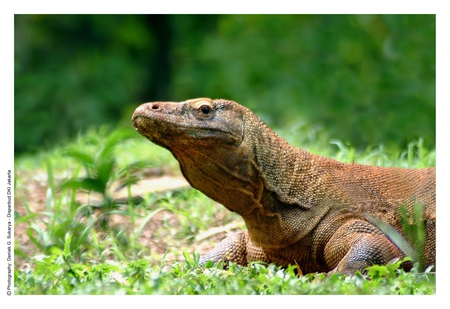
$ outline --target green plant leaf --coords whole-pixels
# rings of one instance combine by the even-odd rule
[[[145,226],[148,222],[154,215],[162,210],[164,210],[164,208],[159,208],[151,212],[147,215],[145,217],[142,221],[137,230],[135,236],[136,239],[139,238]]]
[[[106,184],[103,181],[96,178],[83,178],[85,179],[77,180],[69,180],[63,183],[62,188],[67,188],[78,189],[80,188],[85,190],[97,192],[103,194],[105,191]]]
[[[72,233],[68,232],[67,234],[66,232],[64,246],[63,255],[65,259],[69,258],[71,255],[71,249]]]
[[[419,260],[419,256],[416,250],[402,234],[389,224],[376,217],[366,214],[365,216],[377,227],[402,251],[408,256],[412,258],[414,262]]]
[[[33,231],[39,234],[41,232],[34,227],[29,227],[26,231],[26,233],[28,237],[36,247],[37,247],[43,252],[45,252],[45,247],[39,243],[39,242],[35,237],[33,234]]]
[[[90,154],[80,151],[76,149],[70,148],[66,148],[65,151],[65,155],[70,157],[74,159],[83,165],[94,166],[94,159]]]
[[[111,178],[111,174],[113,169],[115,165],[115,160],[113,159],[108,159],[110,160],[103,161],[98,167],[98,179],[102,182],[104,187],[106,188],[108,182]],[[103,192],[104,194],[106,193],[104,192]]]

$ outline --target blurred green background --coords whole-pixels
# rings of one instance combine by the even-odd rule
[[[15,15],[15,154],[45,148],[66,140],[91,127],[106,124],[112,127],[122,125],[131,126],[130,115],[140,103],[151,101],[178,101],[198,97],[224,98],[234,100],[254,110],[272,127],[284,127],[300,121],[323,126],[329,136],[363,149],[369,146],[382,144],[403,147],[410,141],[422,137],[427,147],[435,147],[435,15]]]

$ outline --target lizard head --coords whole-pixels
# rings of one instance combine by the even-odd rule
[[[182,173],[192,186],[222,204],[230,210],[243,214],[250,211],[249,205],[253,205],[260,194],[262,185],[257,178],[257,172],[254,166],[254,154],[244,131],[246,126],[244,121],[251,111],[235,102],[220,99],[216,100],[205,98],[199,98],[178,103],[174,102],[153,102],[143,104],[137,108],[132,117],[132,121],[137,131],[152,142],[169,150],[179,162]]]
[[[210,147],[213,145],[238,145],[242,142],[243,134],[242,116],[239,114],[239,110],[235,108],[225,100],[212,100],[208,98],[200,98],[178,103],[176,102],[155,102],[145,103],[137,108],[132,117],[132,121],[136,130],[151,141],[159,145],[172,151],[176,151],[179,149]]]

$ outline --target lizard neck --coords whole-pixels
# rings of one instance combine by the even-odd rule
[[[335,164],[336,161],[313,155],[288,143],[273,131],[257,117],[250,114],[248,119],[244,119],[245,132],[242,146],[252,154],[251,159],[256,175],[257,181],[253,180],[253,184],[259,184],[259,193],[253,206],[247,208],[248,212],[241,214],[245,221],[250,236],[254,243],[265,248],[271,248],[282,247],[296,242],[308,234],[328,212],[330,204],[319,205],[326,191],[323,170],[326,166],[317,164],[317,159],[326,164]]]
[[[324,171],[339,163],[334,160],[315,155],[291,145],[279,136],[258,118],[255,115],[254,119],[245,122],[248,126],[246,127],[245,138],[251,137],[251,140],[246,142],[251,143],[252,151],[260,177],[264,184],[265,189],[275,193],[278,200],[283,203],[290,204],[295,204],[305,209],[309,209],[318,205],[326,190],[326,185]]]

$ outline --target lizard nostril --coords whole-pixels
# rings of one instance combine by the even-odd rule
[[[156,110],[160,108],[160,105],[155,103],[153,105],[152,103],[151,109]]]

